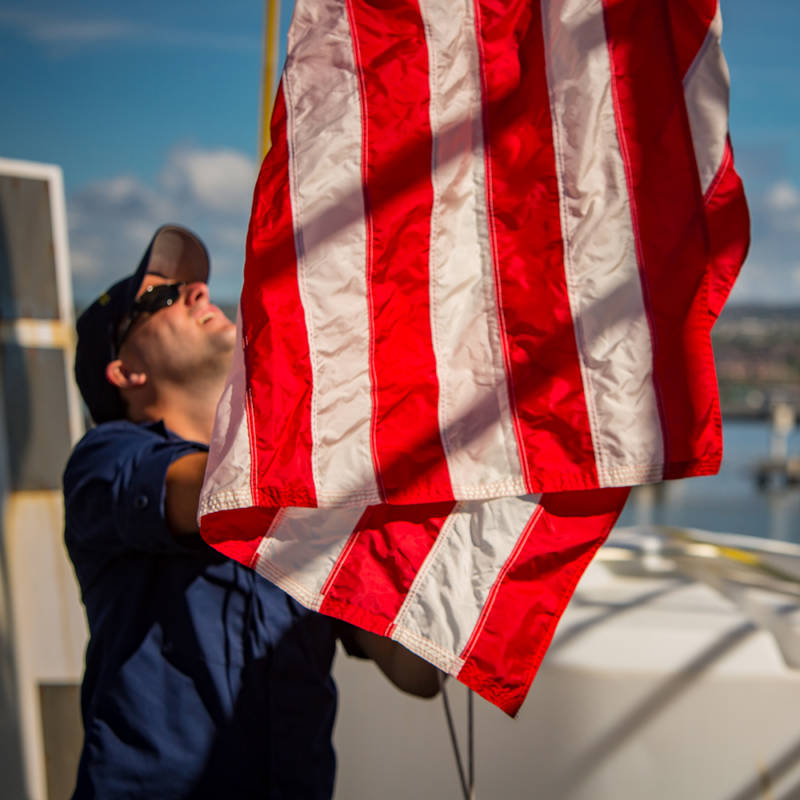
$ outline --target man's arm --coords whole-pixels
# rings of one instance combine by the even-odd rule
[[[203,482],[208,455],[204,452],[195,452],[183,456],[173,461],[167,469],[165,483],[165,515],[167,523],[172,533],[178,536],[195,534],[199,532],[197,524],[197,514],[200,494]]]
[[[390,681],[403,691],[422,697],[433,697],[439,692],[441,672],[391,639],[373,634],[353,626],[349,626],[352,638],[367,657],[374,661]],[[196,516],[207,460],[207,452],[194,452],[176,459],[169,467],[166,474],[165,516],[168,524],[174,535],[188,535],[198,533]]]

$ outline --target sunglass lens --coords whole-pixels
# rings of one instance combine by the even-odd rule
[[[168,285],[159,285],[151,287],[136,300],[135,305],[136,309],[140,312],[154,313],[154,312],[172,304],[178,298],[180,289],[183,284],[170,284]]]

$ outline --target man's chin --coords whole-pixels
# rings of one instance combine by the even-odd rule
[[[224,367],[226,374],[232,363],[233,356],[236,346],[237,339],[235,326],[230,327],[219,331],[213,338],[213,342],[215,353],[220,363]]]
[[[237,335],[235,324],[229,322],[229,327],[225,328],[220,333],[223,340],[229,347],[232,354],[235,347]]]

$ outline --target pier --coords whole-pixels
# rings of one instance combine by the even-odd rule
[[[758,461],[754,469],[754,477],[760,489],[781,488],[800,485],[800,457],[788,455],[788,437],[795,429],[797,417],[797,412],[794,405],[784,402],[778,402],[772,407],[771,414],[772,429],[771,433],[770,454],[769,458]]]

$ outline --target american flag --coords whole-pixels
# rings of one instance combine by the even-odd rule
[[[255,189],[238,323],[240,345],[218,413],[199,514],[203,537],[220,551],[254,568],[305,604],[402,643],[513,715],[519,709],[575,584],[621,511],[630,485],[716,472],[721,458],[721,425],[710,332],[747,252],[748,212],[733,162],[727,127],[728,73],[720,46],[721,21],[717,2],[704,0],[297,0],[272,126],[272,144]]]

